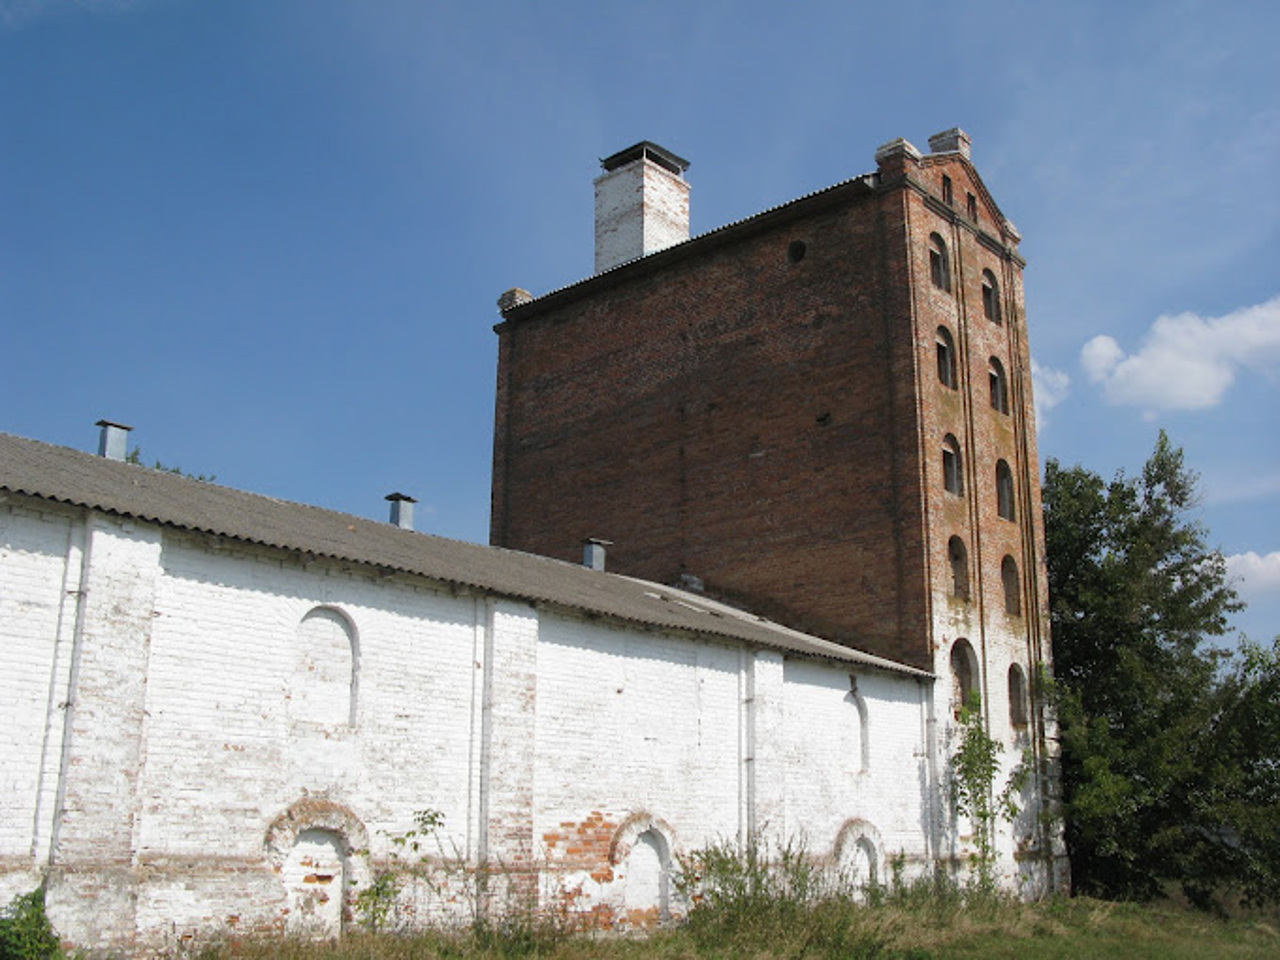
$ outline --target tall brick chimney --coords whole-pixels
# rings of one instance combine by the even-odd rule
[[[682,177],[690,163],[650,141],[643,141],[603,160],[601,164],[605,172],[595,180],[595,273],[601,273],[621,264],[687,240],[689,236],[689,185]]]

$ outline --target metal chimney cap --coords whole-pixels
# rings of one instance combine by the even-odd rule
[[[105,419],[101,419],[95,423],[95,426],[104,427],[111,427],[127,431],[132,431],[134,427],[117,422]]]
[[[384,499],[389,501],[415,503],[419,501],[416,498],[400,492],[394,492],[385,496]]]

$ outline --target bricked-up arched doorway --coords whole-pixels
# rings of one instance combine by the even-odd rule
[[[361,820],[344,805],[322,797],[306,797],[296,802],[276,818],[267,830],[265,845],[268,860],[281,883],[280,915],[285,933],[306,938],[335,938],[342,933],[344,923],[350,919],[349,901],[356,892],[365,888],[372,878],[366,860],[352,852],[368,848],[368,833]]]
[[[617,831],[612,846],[610,859],[616,866],[620,877],[624,925],[631,926],[651,926],[671,918],[672,913],[671,876],[673,834],[667,822],[648,814],[642,813],[630,816]]]
[[[345,840],[333,830],[312,828],[300,831],[281,871],[286,897],[285,932],[292,937],[321,939],[339,937],[342,931],[345,892],[349,884],[349,872]]]

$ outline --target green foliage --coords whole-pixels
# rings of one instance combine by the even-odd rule
[[[403,875],[411,875],[431,882],[431,871],[429,867],[429,853],[424,852],[424,846],[429,839],[434,840],[434,846],[438,852],[441,845],[437,833],[444,823],[444,813],[433,808],[424,808],[413,813],[414,829],[401,833],[385,833],[393,848],[390,854],[391,868],[377,871],[371,883],[355,893],[355,907],[360,923],[371,932],[376,933],[397,925],[396,904]],[[438,891],[438,885],[430,884]]]
[[[1076,890],[1108,897],[1150,899],[1176,883],[1195,902],[1206,906],[1213,894],[1239,883],[1254,900],[1280,899],[1280,826],[1275,738],[1280,729],[1280,657],[1251,647],[1233,667],[1227,654],[1205,642],[1226,632],[1228,615],[1242,606],[1228,583],[1222,555],[1206,546],[1206,531],[1187,515],[1196,504],[1195,477],[1184,467],[1182,454],[1162,432],[1151,456],[1136,480],[1120,474],[1108,484],[1092,472],[1048,462],[1044,492],[1048,567],[1068,846]]]
[[[170,473],[190,479],[210,483],[216,481],[216,475],[194,474],[185,472],[179,467],[166,465],[156,458],[153,463],[151,468],[158,471]],[[126,455],[125,462],[136,465],[143,466],[140,446],[136,446]]]
[[[0,960],[44,960],[63,956],[59,942],[52,928],[45,912],[43,887],[15,898],[0,913]]]
[[[358,891],[355,898],[355,907],[361,923],[371,932],[376,933],[386,929],[388,920],[392,917],[399,888],[399,879],[393,871],[385,870],[377,873],[373,881],[363,889]]]
[[[727,949],[730,955],[752,954],[765,944],[787,956],[882,957],[885,944],[876,933],[857,921],[856,890],[847,878],[818,866],[802,843],[791,841],[775,849],[759,839],[740,845],[723,841],[709,845],[681,859],[675,885],[684,899],[693,903],[685,927],[701,950]]]
[[[999,794],[993,793],[1000,766],[999,757],[1004,747],[988,733],[983,719],[980,695],[973,690],[959,713],[960,739],[951,763],[951,796],[956,815],[969,817],[973,825],[976,851],[973,860],[977,885],[982,891],[993,892],[996,885],[993,870],[996,858],[995,828],[1000,817],[1013,821],[1019,813],[1016,798],[1025,783],[1026,765],[1020,764]]]

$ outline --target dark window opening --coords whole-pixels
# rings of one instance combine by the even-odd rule
[[[953,435],[949,434],[944,438],[943,453],[944,487],[947,492],[957,495],[963,495],[963,484],[962,461],[958,443]]]
[[[975,658],[971,647],[965,639],[958,639],[953,646],[950,657],[952,684],[953,716],[958,719],[963,708],[968,705],[970,698],[975,692]]]
[[[967,196],[967,210],[969,218],[975,222],[979,219],[976,197],[970,192]]]
[[[1001,570],[1005,608],[1007,614],[1018,617],[1021,613],[1021,589],[1017,566],[1012,556],[1007,555],[1002,559]]]
[[[959,599],[968,601],[969,597],[969,578],[967,562],[967,550],[962,540],[956,536],[952,536],[948,544],[948,556],[952,574],[952,594]]]
[[[1013,480],[1011,471],[1007,462],[1003,459],[998,461],[996,471],[997,499],[998,513],[1000,517],[1011,521],[1016,519]]]
[[[1009,705],[1011,726],[1018,728],[1027,726],[1029,716],[1026,678],[1021,666],[1014,664],[1009,668],[1008,681]]]
[[[1008,388],[1006,375],[1003,366],[999,360],[993,357],[990,361],[989,368],[990,403],[992,408],[1003,414],[1009,414]]]
[[[946,245],[939,234],[934,233],[930,235],[930,248],[929,252],[931,280],[934,286],[947,292],[951,291],[950,265]]]
[[[994,274],[989,270],[984,270],[982,274],[982,300],[984,316],[989,320],[997,324],[1002,323],[998,285]]]
[[[791,263],[797,263],[804,259],[807,249],[805,242],[797,240],[790,243],[787,252],[788,261]]]
[[[942,177],[942,191],[943,201],[949,205],[953,205],[953,187],[951,178],[944,174]]]
[[[939,327],[936,334],[937,368],[939,381],[945,386],[954,390],[957,386],[955,353],[954,342],[947,328]]]

